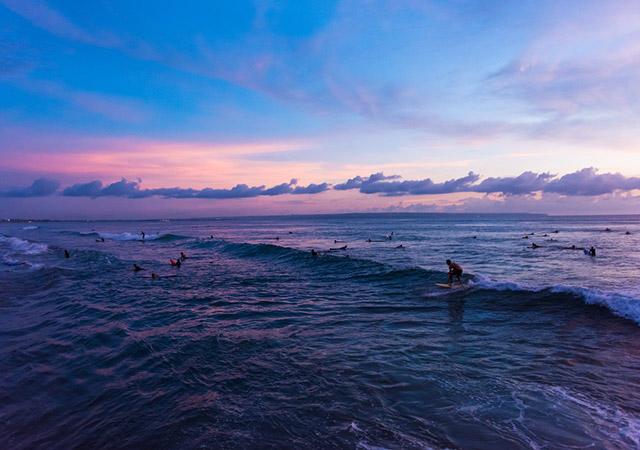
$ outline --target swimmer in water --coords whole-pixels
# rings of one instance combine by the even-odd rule
[[[313,249],[311,250],[311,254],[314,258],[315,257],[319,254]]]
[[[133,264],[134,268],[134,271],[139,272],[137,271],[147,270],[143,268],[142,268],[135,263]]]
[[[182,251],[180,254],[180,259],[184,260],[188,258]]]
[[[65,254],[65,258],[68,258],[66,259],[70,258],[70,254],[69,254],[68,250],[65,249],[64,254]]]

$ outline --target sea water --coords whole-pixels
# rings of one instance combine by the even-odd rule
[[[640,216],[554,217],[526,215],[474,215],[382,214],[204,220],[0,223],[0,448],[22,449],[181,448],[343,448],[512,449],[636,448],[640,447]],[[447,282],[446,258],[463,266],[465,289],[448,290],[434,285]],[[596,257],[583,253],[594,245]],[[188,257],[175,267],[181,251]],[[146,270],[132,271],[134,262]]]

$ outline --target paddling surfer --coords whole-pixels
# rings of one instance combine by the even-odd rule
[[[453,284],[452,283],[452,280],[454,275],[456,276],[460,284],[462,284],[461,278],[460,276],[463,272],[463,271],[462,267],[458,264],[448,259],[445,261],[449,268],[448,278],[449,280],[449,285]]]

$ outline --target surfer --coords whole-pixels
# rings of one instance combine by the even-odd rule
[[[65,258],[68,258],[66,259],[70,258],[70,254],[69,254],[68,250],[65,249],[64,254],[65,254]]]
[[[402,244],[399,245],[394,248],[398,249],[402,249],[404,248]]]
[[[592,246],[589,251],[590,252],[588,252],[590,256],[596,256],[596,251],[594,247],[595,246]]]
[[[534,248],[540,248],[541,246],[534,243],[533,242],[530,248],[536,249]]]
[[[145,232],[143,231],[141,232],[142,238],[142,240],[145,240]]]
[[[184,260],[188,258],[182,251],[180,254],[180,259]]]
[[[171,265],[179,268],[181,266],[181,262],[179,258],[175,261],[172,259],[170,259]]]
[[[143,268],[142,268],[135,263],[133,264],[134,268],[134,271],[139,272],[137,271],[147,270]]]
[[[572,247],[562,247],[562,249],[577,250],[585,250],[585,248],[581,247],[577,247],[574,245],[570,246]]]
[[[454,262],[452,262],[449,258],[445,261],[449,268],[448,278],[449,280],[449,285],[453,284],[452,283],[452,280],[454,275],[456,276],[460,284],[462,284],[461,277],[460,277],[463,272],[463,271],[462,267],[458,264]]]
[[[318,252],[317,252],[313,249],[312,248],[311,253],[312,257],[314,257],[318,256]]]
[[[158,274],[154,273],[153,272],[151,277],[154,278],[160,278],[160,276]]]

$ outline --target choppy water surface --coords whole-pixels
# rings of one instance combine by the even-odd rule
[[[427,448],[434,449],[565,448],[636,448],[640,446],[640,216],[567,217],[418,215],[258,218],[188,221],[4,223],[0,227],[0,448],[297,448]],[[446,281],[446,258],[462,264],[468,289],[449,291],[433,284]],[[580,250],[562,250],[573,245],[597,250],[596,258]],[[170,264],[182,251],[188,256],[177,269]],[[134,262],[147,270],[132,271]],[[151,279],[151,273],[172,277]]]

